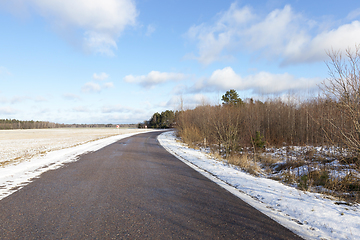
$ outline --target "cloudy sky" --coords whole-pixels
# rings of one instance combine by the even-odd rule
[[[226,90],[237,89],[241,98],[263,98],[281,96],[289,92],[304,95],[312,93],[319,83],[329,75],[324,61],[328,61],[327,50],[342,50],[360,43],[360,4],[358,0],[287,0],[261,0],[257,1],[243,0],[81,0],[0,0],[0,119],[40,120],[62,123],[137,123],[150,118],[154,112],[159,112],[169,109],[176,110],[180,108],[181,98],[185,107],[190,108],[203,103],[218,104]]]

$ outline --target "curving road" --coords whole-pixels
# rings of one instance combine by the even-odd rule
[[[301,239],[293,233],[272,220],[183,163],[163,149],[156,139],[159,132],[153,132],[133,136],[119,141],[95,152],[82,155],[77,162],[70,163],[59,169],[47,172],[25,187],[0,201],[0,239]]]

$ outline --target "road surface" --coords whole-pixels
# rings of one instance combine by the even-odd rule
[[[13,194],[0,201],[0,239],[301,239],[293,233],[275,222],[180,161],[161,147],[156,139],[159,132],[151,132],[126,138],[97,151],[81,155],[77,162],[70,163],[59,169],[46,172],[39,178]]]

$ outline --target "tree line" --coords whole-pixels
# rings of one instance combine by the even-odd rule
[[[0,119],[0,129],[4,130],[13,129],[34,129],[53,128],[58,128],[65,127],[65,124],[61,124],[44,121],[24,121],[13,119]]]
[[[135,128],[137,124],[65,124],[56,123],[45,121],[34,121],[32,120],[28,121],[24,121],[13,119],[0,119],[0,130],[22,129],[36,129],[57,128],[115,128],[119,125],[119,127]]]
[[[153,116],[147,121],[138,124],[138,128],[161,128],[165,129],[166,128],[170,128],[174,126],[175,122],[175,117],[177,113],[171,110],[167,110],[160,113],[157,112],[153,114]]]
[[[254,143],[254,139],[262,138],[267,146],[274,146],[311,145],[316,146],[329,144],[330,140],[337,144],[342,144],[338,135],[331,131],[332,126],[328,121],[329,117],[341,125],[345,124],[344,120],[341,113],[333,107],[334,102],[323,98],[318,98],[302,102],[297,102],[293,100],[286,101],[279,99],[269,99],[263,102],[258,100],[249,99],[241,103],[233,104],[231,101],[225,102],[221,105],[203,105],[190,110],[182,111],[178,114],[176,121],[176,126],[178,133],[186,142],[194,144],[202,144],[204,141],[208,146],[219,147],[223,147],[228,155],[245,147],[253,147]]]

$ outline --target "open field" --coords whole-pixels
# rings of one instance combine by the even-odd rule
[[[130,129],[122,128],[124,129],[104,128],[59,128],[55,129],[40,129],[18,130],[0,130],[0,167],[12,164],[16,164],[23,161],[28,160],[36,156],[43,155],[51,151],[72,147],[100,139],[120,134],[124,134],[144,131],[144,129]]]

